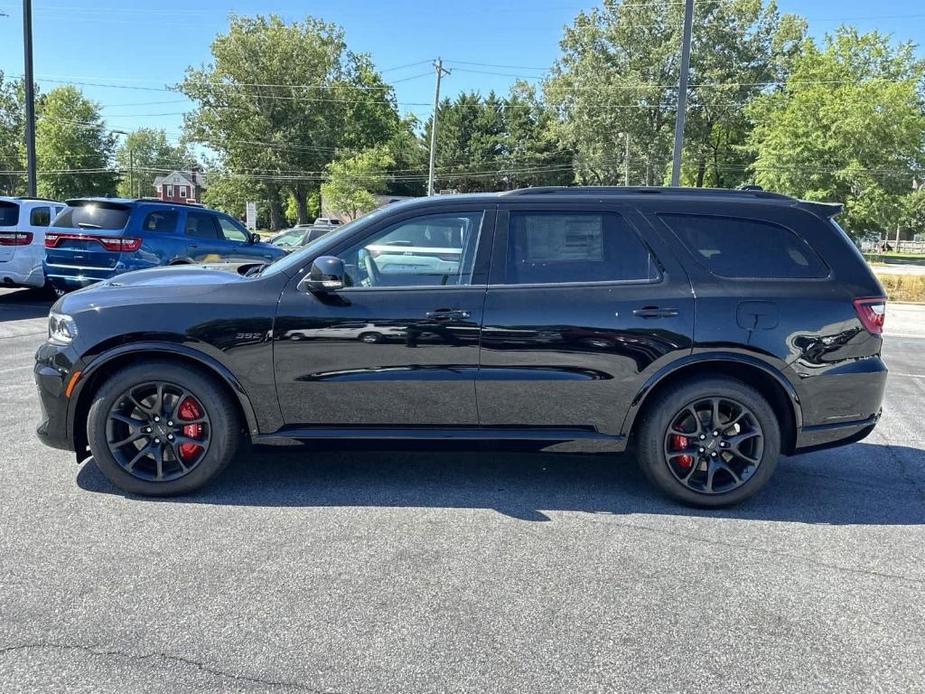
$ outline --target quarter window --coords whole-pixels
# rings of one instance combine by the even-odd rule
[[[539,284],[619,281],[654,281],[660,276],[657,265],[648,248],[619,214],[611,213],[511,212],[508,239],[506,284]]]
[[[364,287],[469,285],[471,281],[478,239],[483,221],[483,211],[433,214],[414,218],[389,226],[339,255],[344,261],[351,286]]]
[[[701,215],[661,214],[660,218],[707,269],[715,275],[737,279],[820,278],[828,276],[828,269],[809,245],[791,230],[777,224],[751,219]]]
[[[175,230],[177,225],[177,212],[170,210],[150,212],[145,218],[142,227],[144,231],[163,232],[170,232]]]
[[[30,226],[49,226],[51,219],[51,209],[48,207],[37,207],[32,209],[30,216]]]

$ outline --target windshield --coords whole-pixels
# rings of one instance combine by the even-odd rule
[[[360,218],[339,226],[334,230],[312,241],[297,251],[280,258],[266,266],[260,274],[264,276],[275,274],[281,272],[289,272],[294,271],[314,256],[325,247],[336,245],[339,240],[352,233],[357,228],[368,222],[375,221],[391,208],[387,206],[378,209]]]

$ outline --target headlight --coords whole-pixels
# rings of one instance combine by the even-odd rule
[[[78,333],[77,327],[73,318],[64,314],[53,312],[49,312],[48,335],[48,340],[54,344],[63,345],[70,344],[73,339],[77,337]]]

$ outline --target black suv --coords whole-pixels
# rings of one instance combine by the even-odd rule
[[[882,288],[834,218],[841,206],[803,201],[768,192],[645,188],[536,188],[504,193],[434,197],[394,204],[355,221],[249,276],[214,268],[159,268],[125,274],[60,299],[51,310],[48,341],[38,349],[35,373],[45,414],[38,433],[47,444],[88,454],[116,485],[132,493],[163,495],[190,492],[223,470],[243,442],[344,438],[531,440],[568,450],[623,451],[629,444],[651,483],[680,501],[707,506],[736,503],[766,484],[781,455],[858,441],[870,433],[878,420],[887,371],[880,358],[885,302]]]

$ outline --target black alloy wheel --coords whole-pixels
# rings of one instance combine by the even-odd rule
[[[206,484],[229,464],[246,438],[242,425],[241,413],[233,395],[216,376],[194,365],[153,358],[117,369],[105,379],[93,395],[87,418],[87,438],[94,462],[110,481],[126,492],[143,495],[164,496],[188,493]]]
[[[638,462],[648,480],[666,495],[690,505],[713,508],[736,504],[753,495],[767,483],[776,468],[781,448],[781,426],[775,411],[763,395],[746,383],[726,376],[701,376],[662,388],[647,401],[632,434]]]
[[[664,449],[665,461],[671,473],[680,483],[697,492],[708,494],[727,493],[746,483],[755,473],[761,463],[764,446],[764,434],[756,416],[747,406],[731,398],[713,397],[695,400],[683,408],[672,418],[664,437]]]
[[[141,480],[163,482],[174,480],[189,474],[203,459],[208,452],[211,441],[211,423],[206,409],[200,401],[185,389],[175,384],[162,381],[149,381],[132,386],[121,395],[110,409],[107,424],[107,441],[110,452],[115,460],[126,472]]]

